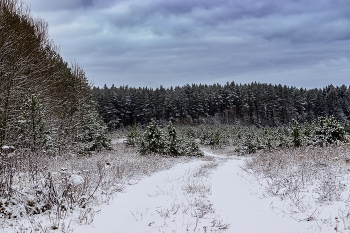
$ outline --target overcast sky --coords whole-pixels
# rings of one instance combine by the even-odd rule
[[[344,0],[23,0],[30,5],[33,16],[39,16],[49,23],[49,35],[61,49],[61,54],[66,61],[77,61],[84,69],[88,78],[97,86],[126,85],[137,87],[157,87],[161,85],[165,87],[195,83],[209,84],[230,82],[245,83],[256,81],[262,83],[284,84],[291,86],[310,88],[323,87],[329,84],[350,86],[350,0]]]

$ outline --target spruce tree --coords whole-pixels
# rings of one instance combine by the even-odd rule
[[[19,141],[18,148],[27,148],[33,151],[37,151],[40,149],[47,149],[46,147],[49,140],[49,130],[46,129],[44,112],[38,98],[37,94],[30,94],[26,100],[22,109],[22,116],[19,122]]]

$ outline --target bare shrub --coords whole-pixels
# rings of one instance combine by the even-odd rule
[[[166,232],[175,231],[174,229],[185,232],[202,232],[201,229],[205,232],[226,232],[227,229],[230,228],[230,224],[224,223],[220,215],[215,213],[215,208],[210,200],[210,196],[212,193],[212,187],[209,174],[218,167],[220,163],[220,159],[216,158],[212,158],[212,160],[204,161],[197,167],[193,170],[189,169],[182,175],[178,177],[166,178],[160,187],[155,192],[155,194],[149,196],[153,198],[160,196],[166,195],[166,203],[157,203],[157,206],[149,207],[149,205],[145,211],[136,210],[131,212],[136,221],[142,221],[142,218],[146,216],[147,211],[149,216],[158,215],[164,220],[161,222],[155,219],[149,224],[155,231],[162,230],[163,232],[166,227]]]
[[[97,211],[96,207],[100,204],[107,202],[112,198],[114,193],[122,191],[131,180],[137,181],[158,171],[169,168],[177,163],[192,160],[188,157],[171,157],[156,155],[138,155],[135,148],[126,148],[121,144],[114,146],[115,151],[106,151],[84,156],[78,156],[74,154],[68,154],[52,157],[42,153],[34,153],[27,151],[20,151],[10,156],[2,156],[0,166],[1,172],[0,176],[2,197],[0,204],[0,218],[4,219],[3,226],[11,228],[10,232],[29,232],[39,229],[41,233],[54,229],[58,229],[63,232],[69,232],[75,223],[86,224],[91,223]],[[46,225],[39,219],[46,219]],[[22,222],[25,227],[18,223]]]

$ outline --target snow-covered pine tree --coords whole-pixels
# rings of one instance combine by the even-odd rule
[[[175,127],[171,124],[173,123],[169,122],[168,127],[167,125],[169,140],[169,146],[168,150],[170,154],[175,155],[179,155],[180,153],[179,149],[177,143],[178,145],[177,133]]]
[[[22,115],[19,121],[19,132],[18,143],[16,147],[21,148],[25,148],[29,149],[34,152],[43,149],[47,149],[47,144],[50,139],[49,135],[50,131],[46,127],[45,122],[45,118],[43,109],[38,97],[34,92],[28,96],[22,108]]]
[[[318,119],[318,124],[316,128],[316,134],[320,142],[323,142],[331,144],[337,141],[344,141],[346,140],[345,133],[345,129],[343,124],[339,122],[332,116],[328,117],[322,117]]]
[[[66,114],[65,112],[60,120],[61,124],[57,131],[59,140],[58,146],[60,150],[72,150],[79,153],[83,153],[94,150],[99,150],[102,148],[110,148],[110,140],[108,137],[107,129],[97,112],[97,108],[92,96],[91,89],[88,83],[88,81],[83,70],[78,64],[75,63],[71,65],[70,70],[69,80],[67,83],[68,97],[65,101]]]
[[[93,109],[94,104],[93,102],[89,104],[83,104],[84,112],[82,120],[80,123],[81,125],[81,131],[77,138],[78,143],[79,147],[79,151],[83,152],[84,151],[95,151],[95,150],[99,151],[103,148],[110,149],[110,138],[108,137],[107,128],[104,124],[97,112],[96,109]]]
[[[139,150],[141,154],[154,153],[165,154],[167,150],[167,143],[166,136],[163,130],[159,127],[154,119],[148,125],[141,141]]]
[[[291,131],[292,137],[292,141],[294,146],[297,147],[301,146],[302,145],[302,141],[301,128],[299,124],[296,120],[292,120],[292,122],[290,124]]]

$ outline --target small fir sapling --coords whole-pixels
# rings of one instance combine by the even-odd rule
[[[243,150],[244,148],[245,152],[250,153],[248,154],[255,153],[257,150],[257,146],[255,142],[254,143],[254,139],[253,135],[249,134],[247,134],[245,140],[243,144]]]
[[[129,130],[127,134],[127,138],[125,142],[127,146],[135,147],[136,146],[140,143],[140,140],[141,134],[139,130],[136,125],[133,125],[133,126],[129,128]]]
[[[145,132],[144,133],[140,144],[139,151],[142,154],[153,153],[157,153],[164,154],[166,151],[166,143],[164,131],[160,128],[154,120],[152,120],[147,127]]]
[[[78,152],[95,151],[95,150],[99,151],[104,148],[109,150],[111,147],[110,145],[111,141],[109,137],[108,138],[107,127],[103,123],[98,114],[92,108],[90,112],[89,110],[90,106],[86,104],[87,114],[84,115],[81,134],[78,135],[76,139],[78,143],[80,151]]]
[[[291,123],[290,124],[291,133],[292,137],[293,146],[298,147],[302,145],[301,132],[301,128],[299,124],[296,120],[293,119]]]
[[[169,153],[172,154],[177,155],[181,154],[179,153],[177,143],[178,143],[177,139],[177,135],[176,130],[170,121],[168,126],[167,126],[169,138]]]

